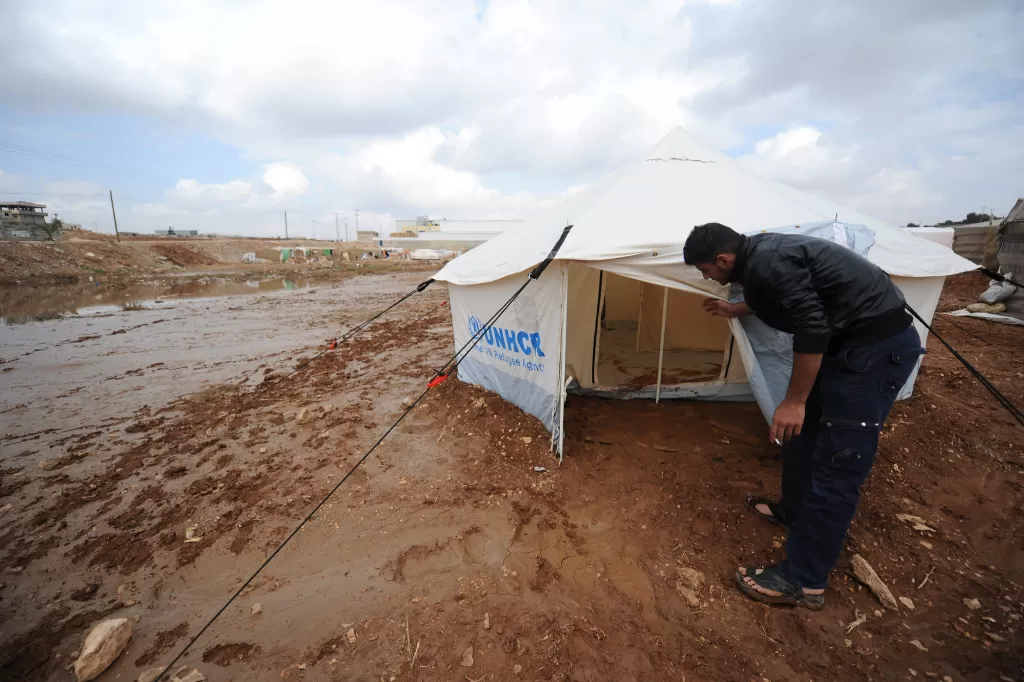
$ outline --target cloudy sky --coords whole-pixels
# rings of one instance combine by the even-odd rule
[[[518,218],[593,181],[644,151],[678,124],[760,173],[895,223],[936,221],[993,206],[1002,215],[1024,191],[1024,3],[952,0],[777,1],[761,0],[559,0],[189,1],[36,0],[0,3],[0,90],[0,198],[39,200],[66,219],[102,231],[113,231],[105,192],[114,190],[121,229],[146,232],[168,226],[234,234],[280,235],[286,209],[292,233],[334,237],[335,212],[352,227],[356,208],[362,225],[390,230],[395,217]]]

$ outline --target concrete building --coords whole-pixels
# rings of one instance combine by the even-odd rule
[[[45,205],[28,202],[11,202],[0,204],[0,239],[23,240],[43,240],[57,237],[58,233],[51,227],[52,223],[48,223],[46,219]]]
[[[198,230],[185,230],[170,228],[166,230],[157,230],[153,233],[158,236],[181,236],[194,237],[199,235]]]

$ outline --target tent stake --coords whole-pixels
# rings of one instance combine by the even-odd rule
[[[659,355],[656,394],[656,404],[660,403],[660,396],[662,380],[663,358],[667,316],[667,306],[669,290],[666,286],[664,288],[661,332],[660,337]]]

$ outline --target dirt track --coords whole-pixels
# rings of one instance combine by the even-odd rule
[[[1021,679],[1024,618],[1024,433],[932,339],[915,398],[896,407],[839,569],[833,575],[822,612],[762,607],[746,599],[731,584],[736,564],[780,559],[782,536],[741,508],[747,493],[777,490],[780,462],[753,405],[569,400],[565,465],[555,468],[541,425],[492,395],[450,380],[427,398],[184,659],[214,680],[788,680]],[[77,342],[80,330],[60,326],[77,355],[63,368],[4,349],[0,497],[0,551],[6,573],[0,577],[0,679],[63,680],[88,625],[105,615],[139,616],[130,648],[101,679],[135,679],[140,671],[167,661],[400,412],[402,399],[419,391],[452,345],[443,291],[433,287],[403,310],[289,380],[280,379],[322,340],[423,279],[409,273],[390,278],[363,277],[290,299],[236,301],[189,315],[188,328],[202,330],[202,345],[227,351],[236,326],[256,325],[255,339],[275,332],[274,347],[240,346],[231,365],[185,356],[173,372],[155,367],[164,327],[155,323],[124,334]],[[1024,403],[1020,330],[968,319],[936,325],[1019,405]],[[898,596],[911,597],[916,608],[888,613],[848,575],[849,555],[863,554]],[[962,278],[948,287],[945,304],[980,291],[985,281]],[[118,381],[75,383],[111,363],[121,365]],[[51,391],[55,372],[77,390],[67,397]],[[913,530],[897,513],[919,515],[933,532]],[[139,324],[154,313],[126,313],[118,328]],[[699,570],[694,603],[679,587],[694,576]],[[473,647],[473,667],[460,666],[466,647]],[[983,606],[974,612],[962,603],[970,596]],[[858,612],[868,621],[847,634]],[[199,542],[184,542],[191,526]]]

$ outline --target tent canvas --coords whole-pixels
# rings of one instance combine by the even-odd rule
[[[568,389],[616,397],[691,398],[714,400],[755,400],[769,419],[785,391],[791,364],[791,338],[751,317],[728,321],[706,315],[699,304],[703,297],[737,298],[741,291],[703,280],[698,270],[683,264],[682,247],[693,225],[717,221],[749,234],[770,230],[801,233],[829,239],[861,253],[888,272],[914,309],[930,321],[945,277],[976,267],[942,246],[839,205],[754,176],[723,154],[705,147],[677,128],[644,156],[583,191],[448,263],[434,278],[449,283],[456,346],[461,348],[525,280],[529,270],[546,257],[567,223],[573,227],[551,266],[529,286],[460,364],[460,378],[496,392],[541,420],[552,434],[552,443],[561,456],[563,406]],[[910,393],[913,377],[903,392]]]

